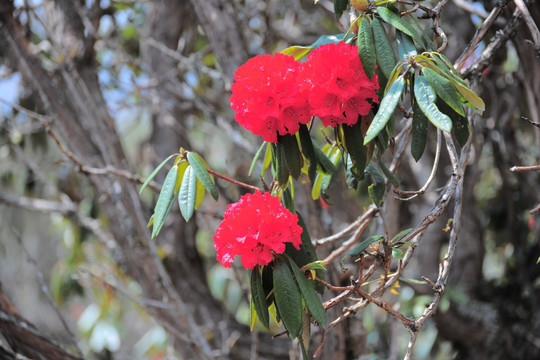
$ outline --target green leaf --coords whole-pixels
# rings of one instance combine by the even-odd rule
[[[365,172],[369,174],[373,182],[368,188],[368,193],[371,200],[378,208],[381,205],[383,200],[386,188],[385,182],[376,165],[375,165],[372,160],[366,168]]]
[[[404,230],[395,235],[390,242],[390,244],[394,244],[399,242],[399,241],[413,230],[414,229],[411,228]]]
[[[174,196],[174,190],[177,179],[177,166],[173,166],[169,171],[165,179],[154,210],[154,220],[152,234],[152,238],[158,234],[158,229],[161,228],[167,214],[167,209],[169,205],[170,201]]]
[[[335,13],[338,18],[340,18],[345,10],[347,9],[347,7],[349,0],[333,0],[334,10]]]
[[[195,206],[197,189],[196,188],[196,183],[197,179],[195,171],[192,165],[189,165],[186,169],[179,192],[178,198],[179,202],[179,206],[181,213],[186,222],[193,216]]]
[[[394,186],[399,187],[399,181],[382,160],[379,160],[378,163],[383,172],[386,177]]]
[[[322,173],[317,173],[315,180],[313,183],[312,192],[312,196],[313,200],[319,199],[320,196],[325,192],[329,185],[333,175],[330,175]],[[335,145],[330,146],[329,144],[327,151],[329,157],[328,159],[332,165],[336,165],[339,161],[341,153],[339,147]]]
[[[309,162],[308,175],[312,183],[314,183],[317,170],[317,166],[318,162],[313,145],[309,132],[307,125],[301,123],[298,134],[299,136],[302,149],[302,152]]]
[[[305,56],[311,51],[315,49],[321,45],[332,43],[336,44],[342,41],[348,40],[345,37],[346,34],[338,34],[334,35],[325,35],[320,37],[312,44],[308,46],[294,46],[284,49],[281,53],[286,55],[293,56],[297,60],[298,60]]]
[[[269,316],[265,293],[262,282],[261,275],[259,270],[259,266],[255,266],[251,273],[250,283],[251,291],[251,300],[254,307],[257,315],[263,325],[269,330]]]
[[[311,284],[311,283],[300,270],[295,262],[291,258],[287,257],[293,273],[301,293],[305,301],[306,305],[313,317],[322,328],[325,328],[327,323],[326,313],[318,296]]]
[[[177,154],[172,154],[166,158],[163,162],[158,165],[148,177],[141,187],[139,193],[140,195],[142,192],[151,181],[157,174],[161,169],[170,159],[176,155]]]
[[[341,268],[344,269],[344,262],[347,257],[357,257],[361,255],[371,244],[380,240],[385,237],[382,235],[374,235],[364,240],[351,249],[341,260],[340,263]]]
[[[267,307],[270,308],[273,302],[274,302],[273,289],[273,271],[271,267],[269,266],[263,266],[262,273],[262,283],[265,295]],[[276,324],[280,321],[276,320]]]
[[[300,176],[302,167],[302,157],[298,145],[297,140],[295,135],[284,135],[278,137],[279,141],[278,146],[282,147],[282,152],[288,169],[293,178],[296,179]]]
[[[277,180],[279,185],[284,189],[287,187],[289,179],[289,171],[284,157],[282,144],[278,143],[272,143],[272,161],[274,168],[275,176]]]
[[[203,184],[197,179],[196,182],[196,198],[194,208],[196,210],[199,208],[202,203],[204,199],[205,192],[205,188]]]
[[[460,83],[451,77],[449,80],[454,84],[460,94],[467,102],[466,104],[481,114],[485,111],[485,105],[482,99],[473,91],[466,86]]]
[[[249,173],[248,171],[248,176],[251,176],[252,173],[256,163],[265,146],[268,143],[264,142],[263,142],[258,150],[255,155],[250,166]]]
[[[438,99],[436,103],[440,110],[451,118],[453,126],[452,126],[455,138],[460,146],[464,146],[468,140],[470,133],[469,124],[467,119],[454,111],[447,103]]]
[[[292,214],[296,214],[296,211],[290,188],[288,188],[284,190],[283,189],[281,199],[285,208],[289,210]]]
[[[336,172],[336,169],[334,165],[331,160],[327,157],[319,147],[314,144],[314,146],[315,154],[317,158],[322,171],[327,174],[332,175]]]
[[[451,107],[454,111],[462,116],[465,116],[465,112],[463,108],[462,104],[460,100],[459,93],[456,88],[451,81],[444,77],[440,75],[435,71],[427,67],[422,69],[422,73],[429,84],[435,91],[439,97]]]
[[[404,88],[405,81],[403,76],[400,76],[391,86],[387,94],[381,101],[379,109],[367,131],[364,141],[364,145],[373,140],[383,129],[392,115],[398,103]]]
[[[290,337],[295,338],[299,336],[302,325],[302,298],[297,284],[293,277],[290,269],[286,262],[282,259],[275,259],[274,264],[273,276],[274,294],[275,302],[281,318],[285,327],[288,330]]]
[[[425,48],[425,45],[422,39],[418,35],[414,27],[401,18],[400,16],[393,12],[389,9],[385,7],[378,7],[375,11],[381,18],[382,20],[396,28],[412,38],[416,43]]]
[[[171,210],[174,203],[176,202],[178,196],[176,193],[170,200],[164,215],[162,219],[166,219]],[[157,236],[161,230],[165,222],[166,221],[162,221],[156,229],[153,228],[153,234],[155,230],[155,234]],[[152,215],[152,217],[148,226],[153,225],[154,215]]]
[[[286,252],[293,260],[298,266],[303,267],[304,265],[312,263],[317,261],[317,255],[307,228],[301,214],[297,212],[298,218],[298,224],[302,227],[303,231],[301,235],[302,243],[300,246],[300,250],[293,249],[296,251],[288,251]],[[325,269],[316,268],[316,276],[320,279],[325,280]],[[322,294],[325,288],[321,283],[314,281],[314,285],[316,290]]]
[[[417,51],[411,38],[411,37],[398,30],[396,32],[396,37],[398,52],[398,60],[407,60],[411,57],[415,57],[417,55]]]
[[[392,248],[392,257],[398,259],[402,259],[403,255],[403,251],[401,249],[397,248]]]
[[[375,41],[374,42],[375,49],[377,60],[377,62],[386,78],[389,79],[392,72],[396,64],[394,52],[390,43],[386,32],[382,24],[379,19],[375,18],[372,21],[372,28]]]
[[[363,138],[360,120],[353,126],[342,125],[344,145],[351,159],[352,166],[350,170],[357,180],[362,180],[364,170],[367,164],[367,149],[363,142]]]
[[[260,177],[263,178],[264,178],[264,173],[272,163],[272,147],[271,143],[267,143],[267,145],[265,155],[261,169]]]
[[[363,68],[365,72],[369,79],[372,79],[376,66],[376,54],[374,42],[373,33],[371,25],[366,17],[361,19],[359,28],[357,41],[358,49],[359,54]]]
[[[413,117],[412,126],[411,153],[416,162],[421,158],[424,152],[427,141],[427,137],[428,119],[418,106],[417,102],[413,100]]]
[[[191,152],[187,152],[187,158],[189,163],[194,173],[199,180],[215,200],[217,200],[219,195],[217,188],[212,178],[207,170],[208,168],[205,164],[201,157],[197,153]]]
[[[448,116],[439,111],[435,103],[437,97],[434,91],[423,76],[419,76],[415,78],[414,87],[414,95],[419,107],[422,111],[433,124],[440,129],[447,132],[450,132],[452,128],[452,121]]]
[[[415,285],[425,285],[428,283],[424,280],[419,280],[410,278],[400,277],[399,276],[399,281],[404,281],[402,282],[409,283]]]

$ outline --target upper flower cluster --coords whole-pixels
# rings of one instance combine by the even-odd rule
[[[356,47],[342,42],[337,44],[325,44],[312,51],[304,63],[295,61],[293,57],[281,54],[256,56],[237,69],[232,87],[231,106],[236,111],[235,120],[246,129],[257,135],[262,135],[265,141],[277,142],[277,135],[294,134],[299,130],[299,124],[307,124],[313,116],[318,116],[325,126],[335,127],[339,124],[354,125],[359,117],[370,113],[371,105],[368,99],[378,103],[378,98],[375,92],[379,87],[376,74],[371,81],[364,72]]]
[[[217,258],[225,267],[230,268],[235,256],[240,255],[243,266],[248,269],[252,269],[257,265],[266,265],[272,261],[273,253],[280,254],[285,251],[286,243],[291,243],[298,251],[300,247],[302,229],[298,224],[298,214],[293,214],[280,203],[279,198],[273,196],[269,193],[256,193],[243,195],[238,202],[228,205],[224,215],[224,219],[218,228],[214,237],[214,245],[217,252]]]

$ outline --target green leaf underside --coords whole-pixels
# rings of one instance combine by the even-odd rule
[[[249,173],[248,171],[248,176],[252,176],[251,175],[254,169],[256,163],[267,143],[265,142],[263,142],[258,150],[255,155],[250,166]]]
[[[265,293],[263,286],[261,277],[258,265],[252,270],[250,279],[251,285],[251,300],[255,309],[257,316],[263,325],[268,329],[269,327],[269,316]]]
[[[156,236],[164,221],[167,214],[167,209],[169,206],[170,201],[174,196],[174,190],[177,179],[177,166],[173,166],[169,171],[165,179],[154,210],[154,221],[152,233],[152,238]]]
[[[292,271],[296,279],[298,286],[303,297],[305,301],[306,305],[313,317],[321,327],[325,328],[327,322],[326,313],[318,296],[310,282],[300,270],[297,265],[292,259],[288,258]]]
[[[218,200],[218,191],[216,186],[213,180],[208,172],[206,167],[199,155],[193,152],[188,152],[187,157],[188,161],[194,172],[194,173],[204,187],[211,195],[215,200]]]
[[[386,95],[381,101],[379,109],[367,131],[364,141],[364,145],[373,140],[383,129],[392,115],[398,103],[404,88],[405,80],[403,76],[400,76],[391,86]]]
[[[196,198],[196,191],[197,193],[196,184],[197,178],[193,167],[191,165],[186,168],[182,183],[180,187],[178,199],[179,201],[179,206],[181,213],[186,222],[193,216],[195,206]]]
[[[422,70],[422,73],[429,84],[434,90],[439,97],[451,107],[454,111],[462,116],[465,116],[465,112],[459,97],[459,93],[456,88],[451,81],[444,77],[440,75],[435,71],[427,67]]]
[[[175,194],[170,200],[164,215],[162,219],[166,219],[172,208],[177,199],[178,195],[179,194]],[[155,236],[157,236],[161,230],[165,222],[166,221],[161,221],[161,223],[156,227],[158,228],[154,230],[154,226],[153,229],[153,234],[155,232]],[[152,226],[153,224],[154,214],[152,217]]]
[[[396,38],[398,50],[398,56],[399,60],[408,60],[409,56],[413,57],[417,55],[417,52],[411,37],[407,35],[401,31],[397,30],[396,33]]]
[[[375,17],[372,21],[372,28],[375,41],[374,42],[375,49],[377,60],[377,62],[386,78],[389,79],[392,72],[396,64],[396,61],[393,49],[388,39],[385,29],[380,20]]]
[[[298,146],[297,140],[295,135],[285,135],[280,137],[278,146],[282,146],[282,152],[288,169],[293,178],[297,180],[300,175],[302,166],[302,159],[299,147]]]
[[[369,79],[372,79],[373,75],[375,71],[376,63],[376,55],[373,34],[372,28],[367,18],[363,18],[360,23],[357,41],[358,49],[359,54],[363,68],[365,72]]]
[[[414,95],[419,107],[426,116],[435,126],[444,131],[450,132],[452,128],[452,122],[448,115],[441,113],[435,104],[436,99],[436,95],[434,91],[423,76],[419,76],[415,78],[414,89]]]
[[[413,115],[412,126],[411,153],[416,162],[421,158],[424,152],[427,140],[428,119],[418,106],[417,102],[413,100]]]
[[[172,154],[168,157],[158,165],[148,177],[141,187],[139,193],[140,195],[146,187],[157,174],[161,169],[170,159],[176,155],[177,154]]]
[[[422,39],[418,35],[415,28],[400,17],[400,16],[393,12],[389,9],[385,7],[378,7],[375,11],[381,18],[383,20],[397,29],[401,31],[412,38],[416,43],[425,48],[425,45]]]
[[[302,326],[302,298],[298,287],[286,262],[281,259],[277,259],[274,263],[273,277],[274,293],[275,302],[282,320],[291,337],[296,338],[300,333]]]

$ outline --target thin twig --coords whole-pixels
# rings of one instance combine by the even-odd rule
[[[503,4],[497,3],[475,34],[467,47],[463,52],[458,59],[455,64],[455,68],[459,71],[461,70],[467,60],[472,54],[477,47],[480,42],[484,37],[491,26],[498,18],[502,11]]]
[[[207,169],[208,173],[209,173],[217,177],[222,179],[239,186],[255,191],[263,192],[263,190],[255,186],[244,183],[228,177],[219,173],[216,172],[210,169]]]
[[[525,22],[530,31],[533,38],[534,46],[537,52],[540,51],[540,32],[525,3],[523,0],[514,0],[515,5],[519,9],[523,16]]]
[[[344,229],[337,233],[327,237],[320,239],[314,240],[313,243],[316,248],[323,247],[329,245],[342,239],[347,236],[355,230],[360,226],[370,217],[374,216],[378,211],[375,206],[370,206],[369,209],[356,220]]]
[[[406,201],[411,200],[420,195],[424,194],[431,184],[434,178],[437,168],[438,170],[439,163],[442,144],[441,134],[441,130],[437,129],[437,141],[435,157],[432,169],[428,178],[422,188],[416,191],[404,191],[396,190],[396,198],[400,200]],[[407,197],[402,196],[412,195]]]
[[[512,172],[525,172],[536,171],[540,170],[540,165],[533,165],[529,166],[514,166],[509,169]]]

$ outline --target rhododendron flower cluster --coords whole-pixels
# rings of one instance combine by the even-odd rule
[[[341,42],[337,44],[328,44],[320,46],[309,54],[305,67],[306,76],[313,85],[310,90],[309,100],[312,110],[312,114],[319,117],[325,126],[335,127],[339,124],[354,125],[360,116],[368,115],[371,109],[371,104],[368,99],[378,102],[378,98],[375,91],[380,88],[375,74],[370,81],[363,69],[358,53],[358,47]]]
[[[269,193],[256,193],[243,195],[238,202],[228,205],[224,215],[224,219],[219,226],[213,239],[218,261],[228,268],[236,255],[241,256],[241,262],[245,268],[251,269],[258,265],[266,265],[272,261],[274,253],[281,254],[285,251],[286,243],[290,243],[298,250],[300,250],[302,229],[298,224],[298,214],[293,214],[282,205],[277,197],[273,196]]]
[[[371,81],[364,72],[358,53],[358,47],[341,42],[337,44],[325,44],[312,51],[304,63],[298,62],[291,56],[281,54],[256,56],[237,69],[232,87],[231,106],[236,113],[235,120],[242,126],[256,135],[262,135],[264,140],[270,142],[278,142],[277,135],[294,134],[299,130],[299,125],[308,123],[313,116],[318,116],[325,126],[335,127],[339,124],[353,125],[357,122],[359,115],[367,115],[371,109],[371,104],[368,100],[379,102],[375,92],[379,87],[376,74]]]
[[[296,61],[292,57],[278,53],[274,55],[262,55],[254,57],[236,70],[234,77],[235,81],[231,86],[232,94],[230,100],[232,108],[236,111],[235,120],[242,126],[256,135],[262,135],[264,140],[270,142],[277,142],[277,135],[294,134],[299,130],[299,124],[307,124],[311,119],[310,110],[306,96],[302,96],[302,91],[305,85],[301,76],[302,64]]]

